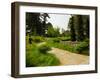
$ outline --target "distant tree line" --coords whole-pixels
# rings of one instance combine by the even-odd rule
[[[71,37],[71,41],[82,41],[87,38],[89,38],[89,16],[87,15],[71,15],[71,18],[69,20],[68,26],[65,26],[69,28],[69,30],[63,30],[62,28],[62,33],[60,33],[60,29],[58,28],[53,27],[52,23],[51,23],[47,21],[48,19],[46,18],[50,18],[49,14],[45,13],[32,13],[26,12],[26,34],[39,36],[55,37],[64,36],[69,36]]]
[[[70,19],[69,18],[69,22],[68,26],[70,30],[70,34],[72,42],[73,41],[82,41],[87,38],[89,38],[89,16],[87,15],[72,15]]]

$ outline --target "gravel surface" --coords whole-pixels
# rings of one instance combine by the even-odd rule
[[[54,54],[60,61],[62,66],[63,65],[72,65],[85,64],[89,64],[89,56],[79,54],[70,52],[68,51],[56,48],[52,48],[51,52],[50,50],[49,53]]]

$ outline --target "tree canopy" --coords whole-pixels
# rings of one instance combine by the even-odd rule
[[[87,15],[72,15],[69,21],[68,28],[69,26],[71,39],[73,41],[77,41],[75,40],[79,41],[82,41],[87,38],[89,38],[89,16]]]

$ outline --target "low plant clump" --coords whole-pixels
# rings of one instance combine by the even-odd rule
[[[32,38],[34,42],[38,43],[41,42],[42,42],[46,39],[44,37],[40,36],[33,36],[33,38]]]
[[[51,47],[49,45],[45,44],[41,45],[38,47],[38,50],[42,53],[47,53],[47,51],[51,50]]]

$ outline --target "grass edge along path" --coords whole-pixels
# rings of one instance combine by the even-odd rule
[[[60,65],[60,61],[56,58],[57,57],[53,54],[48,53],[48,52],[44,54],[45,53],[43,53],[38,50],[38,46],[42,45],[42,43],[37,44],[39,45],[35,45],[33,44],[27,45],[26,56],[26,67],[36,67],[49,66],[55,66]],[[43,42],[43,44],[44,44],[44,43]]]

